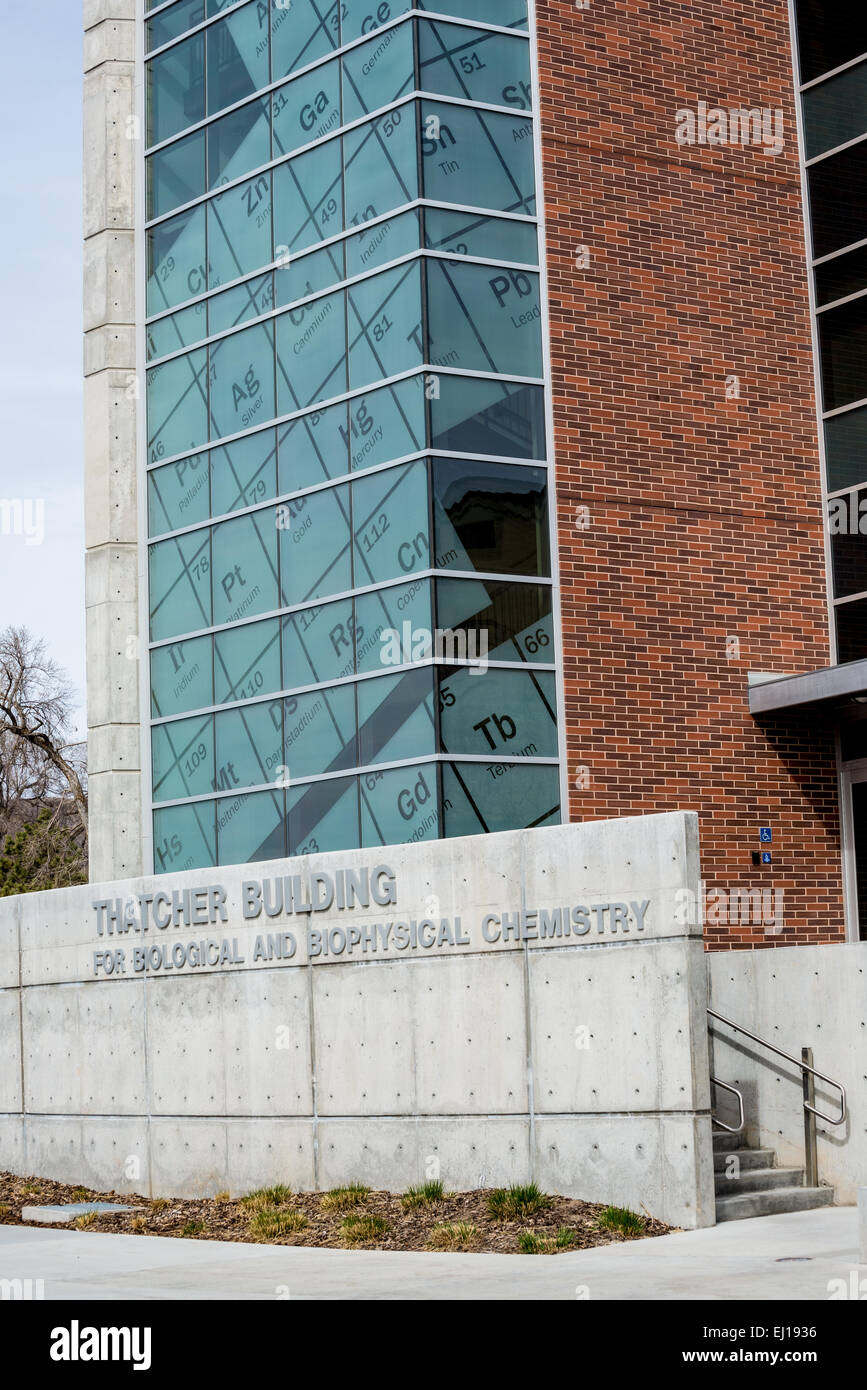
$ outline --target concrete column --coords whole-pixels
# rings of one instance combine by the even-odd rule
[[[136,272],[134,220],[136,155],[139,146],[135,118],[135,0],[84,0],[84,435],[90,833],[90,875],[93,882],[139,874],[142,852],[138,621],[138,547],[136,441]]]

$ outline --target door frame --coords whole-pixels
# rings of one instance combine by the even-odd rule
[[[848,941],[857,943],[861,941],[860,933],[852,795],[854,783],[867,782],[867,757],[840,764],[840,782],[841,832],[844,879],[845,912]]]

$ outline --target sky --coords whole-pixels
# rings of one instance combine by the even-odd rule
[[[65,668],[78,694],[77,730],[84,730],[85,644],[83,547],[81,229],[82,22],[80,0],[2,0],[0,7],[0,190],[0,596],[0,627],[25,625],[45,640],[51,655]]]

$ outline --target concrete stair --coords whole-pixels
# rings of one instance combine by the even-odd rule
[[[834,1190],[829,1187],[808,1188],[804,1186],[805,1175],[802,1169],[777,1168],[774,1150],[747,1148],[743,1135],[715,1133],[713,1139],[717,1223],[754,1217],[819,1208],[834,1204]]]

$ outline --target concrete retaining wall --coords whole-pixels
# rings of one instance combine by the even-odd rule
[[[848,1088],[849,1119],[842,1128],[818,1123],[819,1181],[835,1187],[837,1204],[854,1204],[858,1187],[867,1183],[867,947],[863,944],[795,947],[711,955],[707,959],[712,1008],[800,1059],[802,1046],[812,1046],[815,1067]],[[714,1025],[712,1041],[714,1075],[744,1091],[749,1143],[776,1150],[779,1166],[804,1167],[804,1127],[800,1069],[740,1037],[723,1025]],[[815,1106],[834,1116],[839,1113],[839,1093],[818,1085]],[[722,1093],[717,1097],[721,1115],[731,1114],[732,1103]]]
[[[0,1073],[0,1167],[108,1188],[174,1196],[245,1190],[281,1180],[311,1190],[354,1180],[394,1190],[438,1174],[452,1190],[534,1179],[550,1191],[631,1206],[685,1227],[712,1224],[714,1216],[706,1024],[706,972],[699,929],[675,922],[676,893],[699,879],[696,816],[673,814],[212,870],[0,900],[0,1025],[5,1063]],[[295,907],[334,886],[331,908],[244,920],[245,882],[287,892],[294,875]],[[347,870],[366,872],[380,902],[341,908]],[[200,924],[157,925],[186,906]]]

